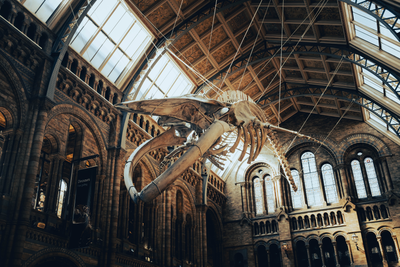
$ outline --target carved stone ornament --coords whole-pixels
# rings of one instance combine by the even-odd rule
[[[319,143],[319,141],[312,138],[290,130],[275,126],[269,123],[264,113],[254,101],[241,91],[226,91],[216,100],[206,98],[200,95],[188,95],[172,98],[130,101],[115,106],[120,109],[128,112],[159,116],[158,123],[162,126],[170,127],[170,129],[160,135],[141,144],[130,156],[125,166],[124,177],[126,186],[131,197],[135,202],[139,198],[146,202],[153,200],[172,183],[189,167],[199,160],[204,163],[207,159],[216,166],[222,169],[221,159],[228,154],[228,144],[222,145],[222,135],[226,132],[237,131],[237,138],[233,145],[229,147],[229,152],[233,153],[238,146],[243,136],[244,147],[238,161],[243,161],[247,149],[250,145],[250,155],[248,159],[249,164],[257,158],[266,142],[272,147],[282,167],[284,174],[295,192],[297,188],[291,175],[290,168],[281,146],[276,135],[273,130],[277,130],[291,133],[301,137],[305,137]],[[163,158],[161,165],[165,166],[184,151],[187,151],[158,177],[144,188],[141,192],[137,192],[132,181],[133,169],[143,155],[158,148],[168,146],[180,146]]]

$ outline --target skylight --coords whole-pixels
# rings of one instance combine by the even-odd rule
[[[122,1],[118,0],[98,0],[91,8],[79,27],[70,45],[112,82],[120,81],[128,69],[132,68],[138,59],[149,46],[152,40],[152,36],[150,34]]]
[[[386,26],[370,15],[363,11],[356,8],[352,7],[353,18],[352,22],[355,28],[356,36],[361,39],[373,44],[381,50],[386,52],[400,59],[400,47],[399,43],[397,39],[393,34]],[[380,8],[375,12],[384,19],[396,16],[394,14],[387,10],[382,15]]]
[[[190,93],[194,87],[194,85],[182,70],[178,66],[168,53],[161,48],[157,53],[152,66],[147,70],[149,71],[141,81],[137,83],[137,87],[134,87],[131,94],[131,100],[135,99],[139,100],[144,99],[155,99],[178,96]]]
[[[64,0],[27,0],[22,4],[29,10],[45,23],[47,22],[47,21],[54,12],[60,5],[63,1]]]

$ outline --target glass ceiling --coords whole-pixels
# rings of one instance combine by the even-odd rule
[[[142,55],[145,49],[149,47],[153,37],[151,35],[138,20],[123,2],[118,0],[98,0],[91,8],[79,27],[72,40],[71,45],[74,49],[111,81],[116,83],[121,80],[126,72],[131,69]]]
[[[24,6],[34,14],[41,20],[45,23],[47,22],[47,21],[53,13],[60,5],[63,1],[64,0],[27,0],[24,2]]]
[[[170,53],[162,48],[157,51],[153,61],[149,64],[150,66],[147,70],[147,75],[144,75],[136,84],[132,89],[129,98],[133,100],[153,99],[178,96],[190,93],[194,88],[194,84],[180,68],[168,53]]]
[[[400,44],[396,37],[388,28],[374,17],[360,9],[353,7],[351,7],[353,17],[351,23],[355,31],[354,39],[358,39],[373,45],[380,53],[385,54],[388,58],[393,57],[394,62],[400,60]],[[359,67],[357,67],[360,74],[357,78],[361,80],[361,85],[360,89],[365,92],[368,92],[379,97],[384,102],[390,103],[400,109],[400,101],[398,97],[381,79],[369,72]],[[390,135],[395,133],[387,124],[383,122],[381,118],[366,110],[367,120],[373,121],[372,125],[377,126],[381,129],[386,129],[386,133]],[[383,19],[396,17],[393,13],[387,10],[382,13],[382,9],[378,9],[374,12]],[[390,73],[386,73],[382,78],[388,78],[389,83],[397,80]],[[379,8],[376,5],[375,8]],[[395,138],[398,139],[397,135]]]

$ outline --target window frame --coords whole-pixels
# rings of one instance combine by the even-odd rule
[[[355,188],[356,193],[359,200],[366,200],[370,199],[381,198],[384,196],[384,191],[385,193],[382,183],[382,178],[377,170],[379,170],[378,166],[376,164],[377,160],[373,158],[375,157],[368,154],[364,155],[364,152],[363,155],[358,158],[354,157],[350,157],[350,162],[351,176],[353,184]],[[354,173],[352,168],[351,165],[353,161],[358,161],[360,165],[360,169],[363,180],[366,193],[366,197],[362,198],[358,197],[358,193],[357,189],[355,185]],[[380,195],[376,195],[374,196],[372,195],[371,186],[368,175],[367,169],[365,165],[365,161],[368,157],[372,160],[374,169],[376,182],[378,185]]]
[[[70,46],[74,51],[85,59],[85,61],[102,74],[107,79],[118,87],[123,85],[130,74],[142,60],[144,56],[148,51],[152,43],[155,39],[154,35],[130,7],[122,0],[115,0],[116,2],[101,23],[96,22],[92,14],[87,14],[72,39]],[[132,24],[126,28],[124,33],[119,38],[116,42],[111,36],[113,31],[120,21],[121,20],[116,21],[110,33],[107,33],[104,29],[116,10],[122,6],[125,10],[124,17],[127,12],[132,16],[133,20]],[[121,45],[124,41],[126,36],[130,33],[131,29],[135,27],[136,23],[140,27],[140,31],[145,31],[147,35],[142,41],[133,55],[128,55],[128,52],[123,49]],[[74,48],[73,44],[87,24],[88,23],[92,23],[96,29],[87,39],[79,51]],[[110,42],[114,47],[108,52],[107,53],[98,68],[91,62],[106,42]],[[97,49],[93,57],[89,60],[84,56],[87,51],[94,43],[100,33],[104,35],[105,39]],[[118,76],[114,79],[110,77],[124,56],[128,61],[128,62]],[[103,71],[114,55],[117,55],[118,51],[121,53],[121,56],[108,73],[104,75]],[[132,40],[128,47],[135,41],[137,42],[141,40],[135,40],[136,36]],[[98,1],[100,6],[106,0]]]
[[[336,163],[332,164],[331,161],[326,160],[319,162],[315,153],[308,149],[303,150],[299,151],[298,156],[298,166],[302,169],[299,172],[296,168],[292,168],[291,171],[297,171],[299,174],[299,183],[295,185],[298,187],[298,191],[301,190],[302,203],[302,207],[295,207],[293,199],[293,191],[290,185],[290,190],[292,206],[293,210],[296,210],[306,208],[318,208],[329,205],[334,205],[339,203],[341,198],[341,192],[339,186],[340,181],[335,170]],[[318,176],[319,188],[320,195],[321,199],[321,205],[309,205],[309,198],[305,189],[305,175],[302,161],[302,157],[306,152],[312,153],[314,157],[317,176]],[[332,172],[333,178],[335,185],[337,200],[336,202],[328,202],[327,197],[327,192],[325,188],[325,184],[322,172],[322,167],[328,163],[332,168]]]
[[[39,20],[45,24],[50,28],[53,28],[53,24],[56,22],[55,18],[59,16],[60,14],[65,12],[66,8],[68,8],[68,3],[73,0],[61,0],[59,4],[52,12],[48,18],[44,22],[37,14],[37,12],[42,6],[46,1],[52,1],[50,0],[43,0],[42,3],[35,12],[32,11],[25,5],[28,0],[21,0],[20,3]]]
[[[301,173],[301,177],[303,180],[303,186],[304,184],[303,191],[304,196],[305,194],[305,199],[308,207],[319,207],[324,205],[324,201],[326,204],[326,200],[324,199],[323,186],[321,179],[320,170],[318,163],[317,165],[316,157],[314,153],[308,150],[301,152],[300,155],[300,162],[302,170]],[[303,156],[307,153],[311,153],[313,156],[314,161],[315,165],[315,170],[314,172],[310,172],[310,174],[316,174],[318,182],[319,194],[321,202],[321,205],[310,205],[309,201],[310,197],[308,196],[305,179],[305,175],[309,173],[305,173],[304,169],[305,167],[303,164]],[[313,186],[310,190],[313,190],[317,187]]]

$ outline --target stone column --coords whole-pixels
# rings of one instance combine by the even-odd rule
[[[364,163],[365,162],[360,162],[361,169],[364,180],[364,182],[367,194],[367,197],[370,198],[372,197],[370,186],[368,180],[368,178]]]
[[[343,196],[344,198],[348,198],[350,194],[349,193],[349,186],[346,174],[345,166],[346,165],[342,164],[336,167],[339,171],[340,176],[342,184],[343,190]]]
[[[207,206],[203,206],[202,209],[202,229],[203,241],[202,245],[203,249],[203,262],[202,266],[205,267],[207,266],[207,231],[206,218]]]
[[[279,202],[277,206],[279,207],[283,207],[284,206],[283,189],[281,183],[282,176],[280,175],[278,175],[274,177],[273,180],[276,181],[277,188],[276,189],[278,193],[278,199],[277,197],[278,202]]]
[[[19,130],[16,134],[7,136],[7,147],[3,149],[3,155],[2,170],[1,174],[2,179],[0,181],[0,192],[3,195],[9,195],[10,187],[13,179],[13,172],[16,161],[18,149],[20,146],[20,141],[23,133]],[[2,212],[6,212],[7,208],[2,208]]]
[[[321,253],[322,267],[326,267],[325,262],[324,254],[322,244],[319,244],[320,252]]]
[[[66,68],[70,70],[71,70],[71,66],[73,62],[74,61],[70,58],[68,58],[67,67]]]
[[[383,171],[385,178],[388,189],[388,191],[392,191],[393,190],[393,186],[388,167],[387,160],[385,157],[381,157],[380,160]]]
[[[247,195],[247,193],[246,186],[244,185],[240,185],[240,187],[243,193],[242,194],[243,208],[243,212],[247,213],[248,211]]]
[[[392,236],[395,247],[396,254],[397,260],[397,262],[399,262],[400,256],[399,252],[400,254],[400,252],[397,239],[397,236],[393,235]]]
[[[171,254],[172,254],[171,247],[171,239],[172,241],[171,233],[172,229],[171,228],[171,224],[172,216],[171,211],[172,199],[170,191],[166,191],[166,200],[167,198],[166,205],[166,215],[165,213],[166,225],[164,234],[165,236],[165,266],[171,266],[172,261]]]
[[[265,181],[263,177],[261,180],[260,178],[262,185],[262,189],[263,203],[264,207],[263,214],[268,214],[267,203],[267,197],[266,192]]]
[[[346,240],[346,242],[349,252],[349,256],[352,263],[354,264],[355,260],[354,262],[354,259],[351,246],[350,241]],[[368,254],[367,251],[366,254]]]
[[[323,205],[325,206],[327,205],[327,201],[325,189],[323,185],[322,177],[322,173],[320,168],[317,169],[319,184],[320,189],[322,189],[321,192],[322,196],[321,200],[323,201]]]
[[[40,32],[36,32],[34,38],[34,42],[39,45],[39,42],[41,37],[41,33]]]
[[[34,192],[34,185],[36,178],[44,135],[48,112],[47,106],[43,108],[43,109],[39,111],[36,123],[30,157],[26,175],[22,197],[20,204],[19,222],[16,229],[15,239],[12,256],[14,266],[21,266],[21,260],[24,247],[25,237],[28,225],[29,225],[29,220],[31,209],[31,199]]]
[[[378,238],[377,236],[378,245],[379,243],[379,248],[381,252],[383,266],[385,267],[389,266],[386,259],[386,255],[385,251],[383,247],[382,240],[383,239],[379,236]]]
[[[116,157],[114,170],[113,177],[114,175],[113,184],[112,207],[110,221],[111,228],[110,235],[111,235],[110,240],[110,252],[111,250],[110,257],[110,266],[114,266],[116,263],[116,256],[117,248],[116,250],[117,242],[117,232],[118,226],[119,208],[120,192],[122,176],[122,164],[126,151],[122,150],[123,149],[119,149],[115,151]]]
[[[336,242],[332,242],[332,243],[334,250],[334,254],[336,263],[336,267],[340,267],[338,255],[337,251]]]
[[[269,250],[266,251],[267,253],[268,266],[271,266],[270,259],[270,257]]]
[[[311,267],[312,266],[311,263],[311,256],[309,248],[309,245],[306,245],[307,252],[308,262],[309,266]]]
[[[44,211],[46,212],[53,213],[55,207],[52,203],[58,201],[53,199],[56,198],[57,200],[57,195],[55,186],[58,182],[57,181],[58,161],[58,157],[54,154],[49,156],[50,166],[50,168],[48,178],[48,183],[46,193],[46,197],[44,205]]]

